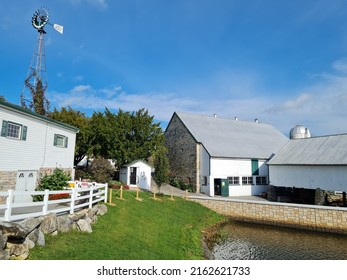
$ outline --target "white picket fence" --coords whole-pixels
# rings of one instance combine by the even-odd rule
[[[58,191],[51,191],[47,190],[43,191],[19,191],[9,190],[5,192],[0,192],[0,197],[6,197],[6,204],[0,204],[0,221],[17,221],[32,217],[36,217],[53,213],[59,214],[60,213],[72,213],[83,208],[92,208],[93,205],[101,201],[107,202],[108,184],[92,183],[82,183],[77,181],[70,184],[74,187]],[[31,202],[15,202],[15,197],[18,196],[29,196],[43,195],[43,201]],[[58,199],[54,200],[48,198],[52,195],[58,195],[60,194],[67,194],[68,198]]]

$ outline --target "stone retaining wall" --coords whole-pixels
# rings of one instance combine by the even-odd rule
[[[347,208],[330,207],[311,205],[306,205],[260,201],[241,200],[220,198],[198,197],[189,197],[189,200],[199,203],[208,208],[216,212],[230,217],[236,220],[250,222],[286,227],[297,228],[325,232],[338,233],[347,235]]]

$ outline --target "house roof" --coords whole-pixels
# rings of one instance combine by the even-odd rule
[[[125,167],[129,167],[134,165],[139,162],[140,162],[146,165],[151,168],[153,168],[152,166],[145,161],[143,160],[137,159],[139,160],[135,160],[129,163],[124,165],[123,168]]]
[[[32,117],[33,118],[39,119],[46,122],[71,130],[77,133],[79,129],[75,127],[65,123],[51,119],[51,118],[39,114],[11,103],[3,101],[0,100],[0,107],[7,109],[11,111],[15,111],[20,114]]]
[[[338,135],[333,135],[291,140],[267,163],[270,165],[347,165],[347,134],[340,134]]]
[[[272,154],[276,152],[288,141],[287,137],[272,126],[268,124],[257,122],[242,121],[211,116],[207,116],[184,113],[175,113],[182,121],[196,141],[202,143],[208,152],[213,157],[238,158],[247,158],[268,159]]]

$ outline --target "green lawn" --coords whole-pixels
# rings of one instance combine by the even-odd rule
[[[99,216],[98,220],[93,226],[93,233],[83,233],[79,232],[61,233],[56,236],[46,236],[46,246],[42,247],[37,246],[30,251],[29,259],[44,260],[149,260],[203,259],[202,236],[202,230],[224,219],[223,217],[200,205],[177,197],[173,202],[166,195],[159,201],[153,200],[150,193],[141,193],[142,202],[135,200],[136,192],[126,191],[123,195],[125,200],[112,199],[117,205],[113,207],[108,205],[108,213],[103,216]]]

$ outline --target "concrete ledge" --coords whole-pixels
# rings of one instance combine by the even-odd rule
[[[188,199],[198,203],[214,211],[223,215],[228,216],[236,220],[287,227],[304,229],[317,231],[343,234],[347,234],[347,208],[335,207],[329,207],[313,205],[307,205],[286,203],[274,202],[263,200],[254,200],[213,197],[193,196],[189,196]]]

